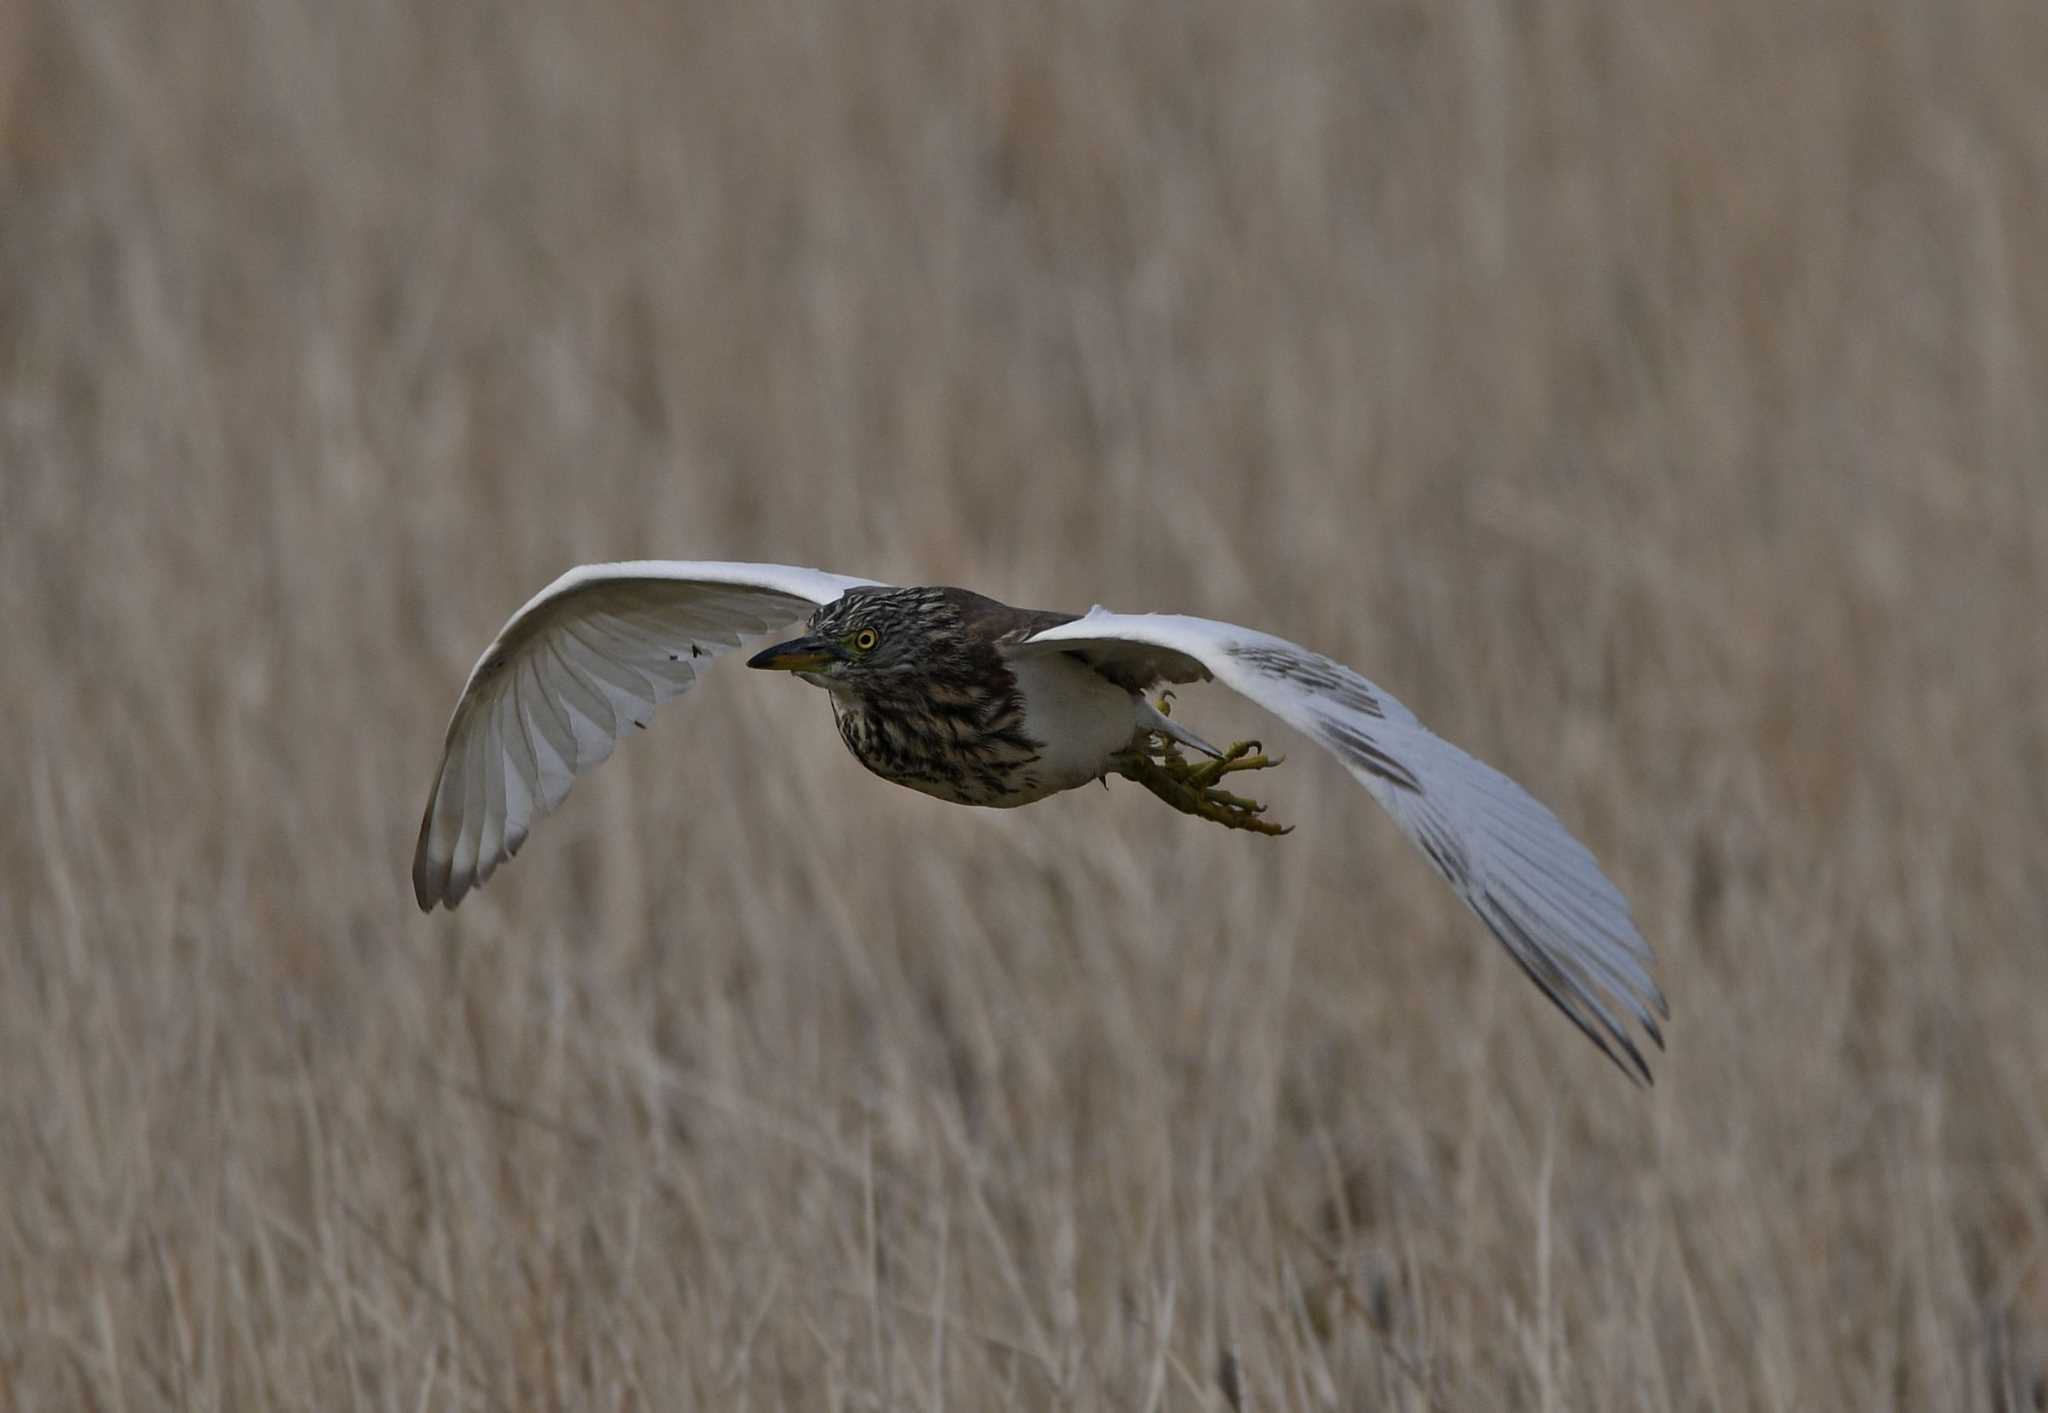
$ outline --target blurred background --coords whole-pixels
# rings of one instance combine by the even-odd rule
[[[2034,0],[1510,0],[658,3],[0,0],[0,1094],[0,1408],[2040,1408],[2048,1404],[2048,263],[2048,13]],[[1260,794],[1298,831],[1275,843],[1195,823],[1123,784],[1012,812],[960,811],[866,777],[805,687],[726,669],[596,774],[459,915],[418,915],[405,870],[448,709],[474,656],[523,599],[573,562],[645,556],[780,560],[1062,609],[1181,610],[1261,626],[1350,662],[1554,806],[1633,899],[1676,1012],[1655,1090],[1632,1089],[1549,1008],[1342,771],[1304,742]],[[1256,729],[1228,694],[1186,692],[1178,713],[1212,737]]]

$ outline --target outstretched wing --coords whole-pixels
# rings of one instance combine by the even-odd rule
[[[1658,1019],[1670,1012],[1651,975],[1652,954],[1632,921],[1628,904],[1590,854],[1543,805],[1507,777],[1430,732],[1400,703],[1351,669],[1280,638],[1225,623],[1186,616],[1113,614],[1098,608],[1082,618],[1041,631],[1010,652],[1070,652],[1126,686],[1217,679],[1329,748],[1376,798],[1545,994],[1617,1065],[1648,1083],[1651,1075],[1623,1017],[1632,1018],[1662,1048]]]
[[[648,726],[656,706],[690,689],[701,669],[749,635],[778,630],[807,617],[816,607],[870,581],[796,567],[749,563],[638,561],[578,566],[560,577],[515,613],[473,668],[449,723],[441,763],[424,812],[412,873],[416,897],[424,912],[441,903],[452,908],[522,846],[534,819],[562,802],[575,777],[603,762],[626,731]]]

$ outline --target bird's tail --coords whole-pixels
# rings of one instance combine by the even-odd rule
[[[1220,759],[1224,753],[1173,721],[1141,696],[1138,703],[1138,719],[1141,729],[1157,733],[1211,757]]]

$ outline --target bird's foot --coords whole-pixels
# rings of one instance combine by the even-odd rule
[[[1230,827],[1275,836],[1291,832],[1291,827],[1262,818],[1266,806],[1218,788],[1216,783],[1222,776],[1239,771],[1266,769],[1281,764],[1284,758],[1264,756],[1257,741],[1236,742],[1216,759],[1190,765],[1172,740],[1157,736],[1152,752],[1128,751],[1111,762],[1119,774],[1140,784],[1177,810]]]

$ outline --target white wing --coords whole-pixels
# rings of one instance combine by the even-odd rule
[[[1650,973],[1652,954],[1632,921],[1629,906],[1589,853],[1545,807],[1510,779],[1430,732],[1400,703],[1351,669],[1277,637],[1224,623],[1185,616],[1113,614],[1098,608],[1082,618],[1039,632],[1010,652],[1071,652],[1123,683],[1218,679],[1330,749],[1377,799],[1545,994],[1617,1065],[1649,1082],[1649,1070],[1618,1010],[1633,1018],[1661,1048],[1659,1019],[1670,1012]]]
[[[424,814],[413,866],[415,896],[425,912],[442,903],[451,908],[521,848],[535,817],[559,805],[575,777],[599,765],[628,730],[647,727],[657,705],[690,689],[701,669],[749,635],[783,629],[849,590],[873,581],[772,564],[640,561],[579,566],[562,575],[516,613],[472,669],[448,726],[442,760]]]

